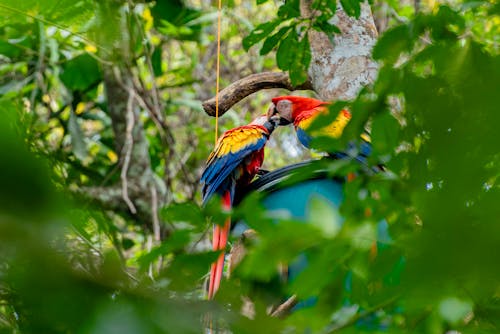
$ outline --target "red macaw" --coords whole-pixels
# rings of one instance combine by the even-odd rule
[[[313,136],[329,136],[335,138],[339,138],[351,118],[351,114],[347,109],[342,110],[334,121],[328,125],[311,133],[307,130],[319,114],[327,112],[327,107],[331,103],[312,98],[297,96],[280,96],[272,99],[272,104],[268,111],[268,118],[276,114],[280,114],[280,125],[293,124],[296,130],[297,136],[302,145],[309,148]],[[366,157],[370,155],[371,150],[370,137],[366,132],[361,135],[362,142],[359,148],[355,148],[354,143],[350,143],[346,150],[351,151],[360,151],[354,154],[355,159],[366,164]],[[349,154],[342,152],[336,152],[329,154],[336,158],[346,158]]]
[[[214,194],[219,194],[222,199],[223,209],[231,209],[236,187],[244,186],[250,183],[259,170],[264,160],[264,147],[274,129],[278,124],[280,118],[262,115],[247,125],[237,127],[225,132],[218,140],[214,149],[209,156],[200,181],[203,185],[202,192],[204,205]],[[211,300],[220,285],[224,264],[224,250],[226,246],[230,227],[230,220],[228,219],[223,226],[214,225],[213,234],[213,250],[223,250],[216,262],[212,264],[211,269],[208,296]]]
[[[302,145],[309,148],[312,137],[308,130],[313,121],[318,115],[327,111],[329,103],[312,98],[297,96],[280,96],[272,99],[273,104],[268,111],[268,117],[278,113],[281,118],[281,125],[292,123],[296,130],[297,136]],[[340,137],[343,130],[351,118],[350,112],[344,109],[338,115],[334,122],[319,130],[314,134],[325,136],[330,136],[336,138]]]

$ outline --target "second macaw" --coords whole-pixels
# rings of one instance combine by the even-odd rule
[[[280,96],[272,99],[273,104],[268,111],[268,115],[271,116],[278,113],[281,118],[281,125],[292,123],[296,130],[297,136],[302,145],[309,149],[312,137],[308,130],[314,119],[322,113],[326,113],[328,108],[329,103],[313,98],[297,96]],[[335,138],[339,138],[343,130],[348,123],[351,117],[350,112],[344,109],[339,114],[335,120],[330,124],[317,131],[317,136],[329,136]]]
[[[315,118],[322,113],[326,113],[330,103],[313,98],[297,96],[280,96],[272,99],[272,104],[268,111],[268,118],[278,113],[280,116],[280,125],[293,124],[296,130],[297,138],[306,148],[310,148],[310,143],[313,136],[326,136],[334,138],[340,138],[344,129],[351,119],[351,113],[345,109],[341,111],[333,122],[322,128],[317,130],[312,133],[308,130]],[[361,144],[358,148],[351,142],[345,151],[354,151],[354,153],[336,152],[329,152],[330,156],[341,159],[353,154],[355,159],[366,164],[366,158],[371,154],[370,136],[365,131],[361,136]]]
[[[215,193],[222,197],[223,209],[230,209],[233,202],[236,187],[248,185],[258,172],[264,160],[264,147],[274,129],[278,124],[280,118],[262,115],[249,124],[226,131],[218,140],[214,149],[209,156],[200,181],[203,185],[202,192],[204,205]],[[220,286],[224,264],[224,251],[226,247],[230,226],[229,218],[222,226],[215,224],[213,230],[213,250],[223,250],[216,262],[212,264],[207,298],[211,299]]]

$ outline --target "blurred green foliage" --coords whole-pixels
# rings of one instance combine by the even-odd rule
[[[213,131],[199,107],[199,100],[212,95],[213,39],[215,9],[199,2],[167,1],[133,3],[41,0],[17,2],[2,0],[0,4],[0,109],[2,113],[0,131],[0,333],[200,333],[210,317],[214,325],[238,333],[280,332],[407,333],[497,333],[500,326],[500,268],[496,259],[500,240],[500,197],[499,102],[500,73],[498,4],[482,1],[430,5],[416,14],[404,4],[386,2],[397,13],[373,50],[381,65],[377,82],[363,90],[355,101],[333,103],[330,114],[318,121],[320,127],[347,105],[354,115],[340,141],[318,140],[315,144],[323,150],[336,149],[359,137],[366,124],[371,122],[373,150],[370,164],[385,163],[388,172],[366,176],[355,163],[322,163],[316,166],[340,178],[355,170],[360,176],[344,185],[343,224],[327,225],[325,219],[338,220],[337,212],[320,200],[313,201],[308,225],[260,209],[258,193],[250,196],[232,212],[234,219],[244,219],[259,235],[248,243],[248,254],[229,280],[224,280],[215,301],[204,301],[203,283],[211,262],[218,256],[203,244],[211,224],[227,217],[215,204],[200,208],[196,180],[213,141]],[[77,192],[90,186],[105,186],[118,181],[119,153],[115,151],[111,120],[103,92],[100,51],[120,27],[109,25],[109,32],[97,29],[103,21],[115,23],[124,11],[133,37],[126,52],[132,52],[134,76],[151,90],[153,80],[166,104],[162,111],[177,140],[172,147],[165,147],[149,114],[141,112],[154,174],[166,182],[172,201],[160,210],[161,220],[174,231],[168,239],[154,242],[151,231],[140,227],[129,214],[107,210],[81,198]],[[256,71],[276,65],[289,72],[294,82],[304,81],[310,56],[307,29],[338,33],[328,21],[337,9],[335,1],[312,1],[322,15],[306,20],[299,18],[298,1],[286,1],[278,5],[259,0],[250,10],[237,0],[227,10],[237,24],[227,27],[224,65],[235,67],[240,78],[240,64],[251,64]],[[313,296],[315,305],[298,310],[283,320],[267,316],[269,306],[294,294],[302,301]],[[277,267],[296,258],[304,253],[311,261],[290,285],[279,280]],[[231,110],[222,122],[225,129],[245,122]],[[351,16],[359,15],[359,0],[340,1]],[[250,318],[240,312],[245,305],[244,295],[253,299],[254,316]],[[255,107],[260,114],[266,101],[248,100],[244,111]],[[274,167],[290,160],[275,153],[267,156]],[[310,177],[316,170],[305,168],[296,180]],[[385,218],[389,235],[382,235],[377,228]],[[273,152],[291,142],[269,144],[269,150]],[[105,7],[113,18],[94,15]],[[261,42],[260,56],[250,46]],[[239,51],[241,42],[249,54]]]

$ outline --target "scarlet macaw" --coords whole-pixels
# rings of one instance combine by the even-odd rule
[[[272,99],[272,104],[268,111],[268,116],[270,117],[276,114],[280,114],[280,125],[284,125],[292,123],[295,127],[297,136],[302,145],[309,149],[312,136],[308,129],[316,117],[322,113],[326,113],[330,103],[313,98],[297,96],[280,96]],[[312,133],[317,136],[327,136],[335,138],[339,138],[351,118],[351,114],[348,110],[343,109],[332,123]],[[370,141],[370,137],[366,132],[361,135],[362,142],[360,146],[359,151],[354,153],[354,158],[362,163],[366,163],[366,157],[369,156],[371,150]],[[350,155],[342,152],[329,153],[332,156],[339,159],[348,157]],[[357,150],[353,143],[350,143],[346,151]]]
[[[219,194],[222,199],[223,209],[230,209],[233,202],[236,187],[248,185],[259,171],[264,159],[264,147],[274,129],[278,124],[280,118],[263,116],[257,118],[249,124],[226,131],[218,140],[214,149],[209,156],[200,181],[203,185],[202,192],[204,205],[215,194]],[[223,250],[216,262],[212,264],[211,269],[208,294],[209,299],[213,298],[220,285],[224,264],[224,250],[226,246],[231,222],[228,218],[223,227],[215,224],[213,230],[213,250]]]
[[[318,115],[327,111],[329,103],[312,98],[297,96],[280,96],[272,99],[273,104],[268,111],[268,115],[271,116],[277,113],[281,116],[281,125],[292,123],[296,130],[297,136],[302,145],[309,149],[310,142],[312,138],[308,130],[313,121]],[[350,112],[346,110],[342,110],[335,120],[335,121],[318,131],[317,135],[330,136],[336,139],[340,137],[343,130],[351,118]]]

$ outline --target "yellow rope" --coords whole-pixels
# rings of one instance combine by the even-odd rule
[[[217,143],[218,135],[218,127],[219,107],[219,95],[218,97],[219,89],[219,83],[220,77],[219,79],[220,67],[220,52],[221,32],[222,0],[218,0],[218,12],[217,35],[217,46],[216,77],[215,108],[216,106],[215,121],[215,143]]]

